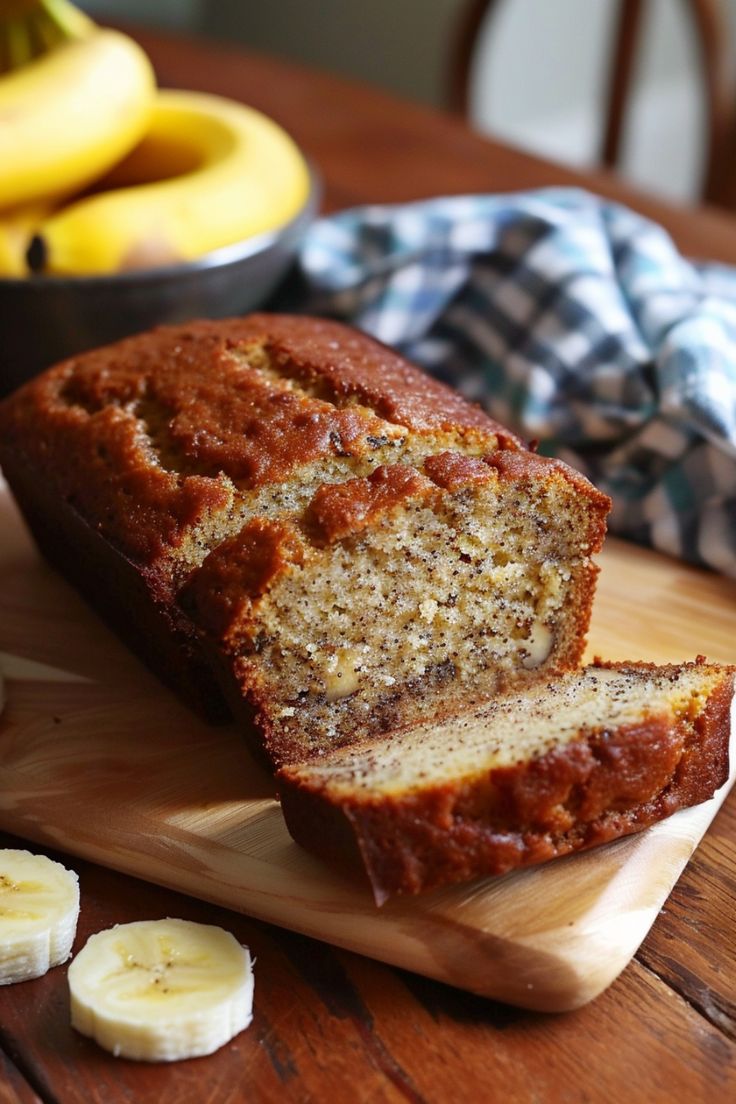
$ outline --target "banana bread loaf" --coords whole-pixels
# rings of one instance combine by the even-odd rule
[[[212,714],[223,712],[222,685],[235,711],[253,723],[258,743],[274,767],[324,753],[337,746],[466,708],[469,703],[574,668],[583,650],[597,570],[591,558],[602,543],[609,500],[558,460],[543,459],[478,409],[371,338],[333,322],[299,317],[255,315],[243,319],[163,328],[66,361],[29,383],[0,405],[0,463],[44,553],[166,680]]]
[[[431,722],[412,730],[333,752],[319,760],[285,767],[279,774],[282,806],[288,828],[296,841],[330,862],[366,871],[378,904],[391,894],[416,893],[439,885],[507,871],[592,846],[637,831],[681,808],[706,800],[726,781],[734,669],[698,663],[658,668],[649,664],[599,664],[538,685],[445,723]]]

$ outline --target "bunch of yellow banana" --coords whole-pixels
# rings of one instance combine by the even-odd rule
[[[81,21],[64,42],[0,77],[0,276],[26,276],[30,270],[63,275],[96,275],[182,262],[284,225],[300,211],[309,193],[309,175],[304,159],[288,135],[270,119],[235,102],[202,94],[156,90],[151,67],[141,49],[125,35],[97,28],[78,12]],[[43,8],[59,4],[76,12],[66,0],[7,0],[12,5]],[[0,20],[0,45],[5,41]]]
[[[309,177],[305,161],[292,141],[275,123],[258,112],[220,97],[189,92],[161,91],[156,96],[150,126],[140,145],[99,184],[101,189],[53,213],[37,227],[36,254],[45,272],[64,274],[111,273],[187,261],[224,246],[282,226],[298,213],[308,195]]]

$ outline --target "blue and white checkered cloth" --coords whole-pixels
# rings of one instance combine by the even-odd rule
[[[347,320],[392,346],[486,407],[492,416],[583,471],[614,499],[610,528],[621,535],[736,577],[736,270],[686,261],[663,229],[627,209],[578,190],[558,189],[512,195],[445,198],[399,206],[354,208],[315,223],[300,252],[301,291],[287,306]]]

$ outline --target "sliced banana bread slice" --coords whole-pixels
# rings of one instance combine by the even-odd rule
[[[705,801],[726,781],[734,668],[709,665],[700,658],[694,663],[658,667],[647,663],[598,664],[533,687],[523,693],[499,699],[449,721],[430,723],[281,770],[279,778],[283,812],[293,839],[326,860],[365,868],[378,904],[391,894],[415,893],[444,884],[497,874],[596,845],[644,828],[678,810]]]

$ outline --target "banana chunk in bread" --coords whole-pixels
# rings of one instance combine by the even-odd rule
[[[597,569],[592,558],[602,543],[610,500],[564,464],[538,456],[487,415],[371,338],[336,323],[301,317],[253,315],[246,318],[160,329],[63,362],[0,403],[0,463],[44,553],[172,686],[216,713],[225,695],[274,767],[327,753],[336,747],[466,708],[469,703],[575,667],[584,647]]]
[[[677,810],[707,800],[726,781],[734,669],[697,663],[659,667],[643,663],[600,664],[567,674],[445,722],[436,722],[334,752],[322,759],[286,767],[279,774],[282,809],[293,839],[332,863],[366,871],[378,904],[392,894],[412,894],[444,884],[497,874],[593,846],[642,829]]]

